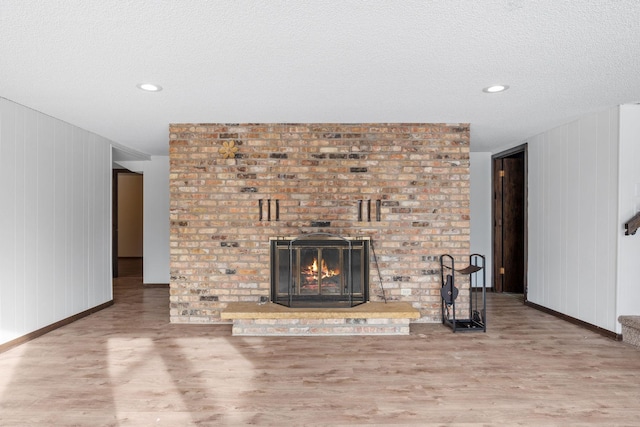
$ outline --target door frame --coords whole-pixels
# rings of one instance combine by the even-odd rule
[[[523,238],[524,242],[523,261],[523,288],[524,302],[528,302],[528,283],[527,279],[528,275],[528,144],[526,143],[520,145],[493,155],[491,167],[492,175],[492,202],[491,206],[492,226],[492,231],[491,235],[492,241],[492,250],[493,254],[492,259],[493,263],[492,267],[493,275],[493,291],[502,292],[502,289],[496,289],[496,283],[499,278],[495,273],[498,268],[497,262],[502,259],[496,256],[497,248],[497,243],[495,237],[495,229],[497,221],[496,202],[496,189],[497,183],[500,177],[496,175],[496,166],[499,161],[517,154],[523,153],[524,159],[523,173],[524,191],[523,199],[524,227]]]
[[[112,277],[115,278],[119,277],[118,270],[118,178],[119,174],[130,172],[126,169],[112,169]]]

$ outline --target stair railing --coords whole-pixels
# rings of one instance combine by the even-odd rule
[[[625,224],[625,235],[634,235],[640,226],[640,212],[638,212],[626,223]]]

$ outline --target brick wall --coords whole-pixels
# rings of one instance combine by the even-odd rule
[[[440,315],[439,254],[450,253],[463,263],[469,251],[469,126],[465,124],[172,124],[170,128],[171,253],[170,318],[173,323],[220,322],[220,310],[231,301],[260,301],[261,297],[269,297],[269,236],[296,236],[303,233],[327,232],[344,236],[371,236],[387,299],[410,302],[421,311],[423,321],[436,321]],[[382,301],[378,269],[371,258],[370,300]],[[376,215],[376,200],[380,204],[379,221]],[[371,221],[367,212],[370,199],[371,203]],[[360,221],[358,205],[363,205]],[[229,152],[236,157],[224,158]]]

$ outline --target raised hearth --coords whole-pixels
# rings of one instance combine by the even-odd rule
[[[233,321],[232,335],[237,336],[274,336],[283,335],[296,336],[327,335],[408,335],[410,321],[420,318],[420,312],[409,303],[401,302],[371,302],[348,308],[291,308],[271,303],[260,305],[253,303],[239,303],[229,303],[222,312],[220,318]]]

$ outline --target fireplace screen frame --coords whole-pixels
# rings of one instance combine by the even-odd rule
[[[271,302],[290,307],[352,307],[367,302],[369,298],[369,258],[370,238],[365,236],[359,237],[344,237],[327,233],[313,233],[295,237],[270,237],[270,262]],[[335,251],[340,262],[340,281],[337,286],[337,293],[335,285],[328,293],[323,292],[323,280],[319,272],[317,283],[317,292],[308,293],[304,294],[300,292],[302,277],[300,262],[303,256],[303,252],[315,249],[317,254],[316,261],[321,265],[324,251]]]

